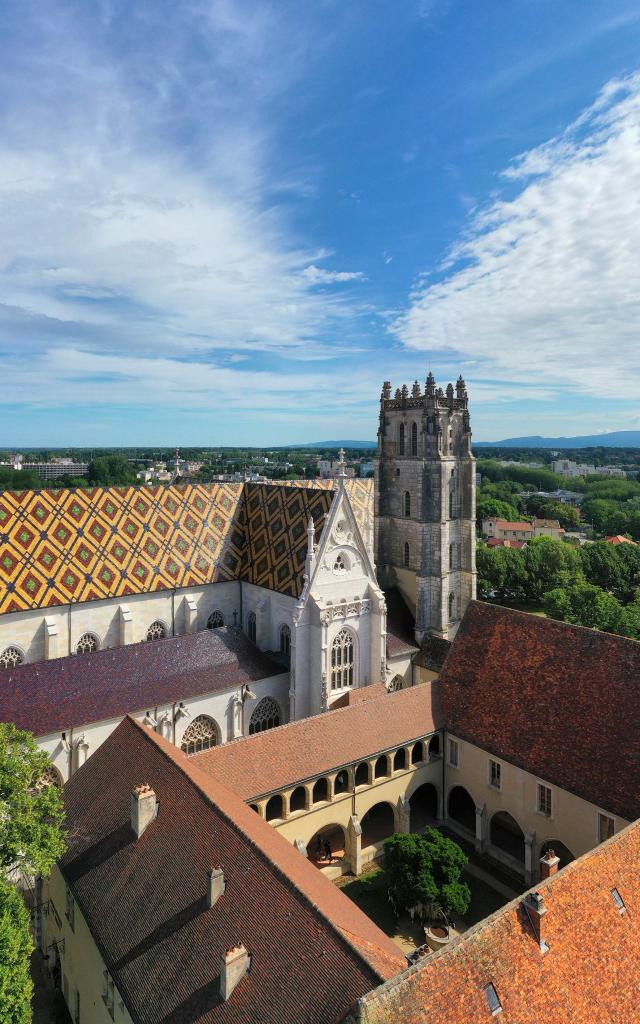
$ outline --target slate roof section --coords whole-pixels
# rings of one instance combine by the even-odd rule
[[[415,641],[414,626],[414,617],[397,588],[392,588],[384,592],[387,606],[387,654],[391,657],[414,653],[419,650]]]
[[[640,642],[489,604],[471,602],[440,674],[442,704],[447,730],[481,748],[630,821],[640,816]]]
[[[365,991],[400,972],[407,962],[393,942],[299,852],[224,786],[198,771],[196,764],[154,733],[130,719],[125,719],[64,788],[70,840],[61,868],[135,1024],[249,1024],[259,1019],[262,1024],[337,1024]],[[225,1004],[219,996],[219,966],[224,951],[243,942],[251,955],[251,970]],[[159,815],[137,840],[130,827],[130,795],[134,785],[149,783],[159,800]],[[213,865],[222,867],[227,888],[213,908],[206,908],[206,874]]]
[[[437,684],[427,683],[420,686],[382,695],[350,706],[291,723],[248,737],[239,739],[194,756],[193,760],[202,771],[224,781],[233,791],[246,800],[293,785],[299,782],[375,755],[379,752],[408,743],[430,733],[439,728],[440,717]]]
[[[301,593],[308,517],[312,514],[319,531],[333,501],[337,484],[331,480],[296,480],[261,485],[250,483],[189,484],[81,489],[7,491],[0,494],[0,614],[199,585],[221,581],[244,579],[296,597]],[[373,520],[373,480],[344,482],[360,526]]]
[[[237,627],[222,627],[196,633],[24,665],[1,673],[0,698],[0,721],[12,721],[19,727],[41,736],[120,716],[158,704],[169,703],[236,687],[260,679],[281,674],[285,670],[257,649]]]
[[[638,1021],[640,989],[640,823],[635,823],[534,889],[543,896],[547,911],[542,920],[542,936],[549,946],[548,952],[542,954],[519,898],[468,931],[445,950],[436,954],[364,997],[352,1019],[360,1024],[487,1024],[493,1019],[484,988],[493,983],[504,1012],[497,1019],[519,1024],[621,1022]],[[611,895],[617,887],[626,905],[626,913],[620,913]]]

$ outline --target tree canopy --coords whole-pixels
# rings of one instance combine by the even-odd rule
[[[389,890],[397,905],[405,910],[419,903],[428,904],[447,913],[455,912],[461,915],[467,911],[471,898],[470,887],[459,879],[469,859],[458,844],[441,834],[436,828],[428,827],[424,833],[396,834],[385,840],[383,866],[389,882]]]

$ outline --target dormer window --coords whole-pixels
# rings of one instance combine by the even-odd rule
[[[618,889],[614,887],[611,892],[614,901],[621,915],[626,912],[626,906],[622,897]]]
[[[494,1016],[502,1012],[503,1007],[502,1006],[496,989],[494,985],[491,983],[485,987],[485,993],[490,1011]]]

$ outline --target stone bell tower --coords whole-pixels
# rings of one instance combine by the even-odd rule
[[[442,391],[429,372],[424,392],[416,380],[410,392],[405,384],[392,398],[390,382],[384,382],[381,398],[376,465],[376,555],[379,579],[383,587],[396,586],[415,613],[416,641],[420,644],[430,635],[452,640],[467,606],[476,594],[475,545],[475,460],[471,453],[471,434],[467,391],[462,377]]]

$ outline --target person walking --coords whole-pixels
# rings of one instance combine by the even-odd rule
[[[324,851],[325,855],[330,865],[333,861],[333,856],[330,842],[327,840],[324,844]]]

